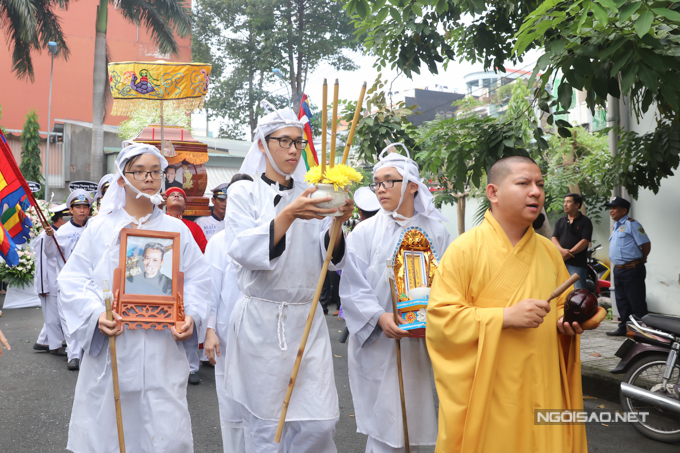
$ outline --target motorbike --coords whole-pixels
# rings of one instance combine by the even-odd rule
[[[639,414],[636,422],[632,423],[635,429],[648,438],[658,441],[669,443],[680,442],[680,344],[680,318],[653,314],[649,314],[639,319],[632,315],[627,325],[627,338],[616,353],[621,360],[611,373],[624,374],[620,389],[620,401],[624,411]]]
[[[588,249],[587,262],[588,269],[587,274],[587,288],[599,298],[610,298],[611,282],[607,279],[610,274],[610,268],[601,261],[594,257],[594,253],[603,247],[601,245],[597,245]]]

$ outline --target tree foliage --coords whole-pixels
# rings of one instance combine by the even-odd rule
[[[21,146],[22,148],[20,170],[26,180],[37,182],[42,184],[44,181],[41,168],[40,136],[39,132],[40,128],[36,111],[32,110],[27,114],[21,136]],[[36,194],[36,198],[43,198],[43,189]]]
[[[574,0],[565,1],[547,0],[529,15],[519,34],[515,49],[516,54],[521,55],[527,46],[540,45],[546,52],[539,60],[534,72],[544,88],[559,71],[565,75],[558,88],[558,98],[553,100],[544,95],[539,102],[540,108],[547,112],[553,109],[564,111],[570,108],[573,90],[586,90],[586,103],[593,112],[596,106],[606,107],[607,96],[626,99],[637,118],[654,107],[657,115],[657,124],[654,131],[641,135],[630,132],[621,132],[622,137],[618,154],[611,164],[619,170],[619,183],[625,187],[630,195],[637,199],[639,187],[650,189],[657,194],[662,179],[671,175],[680,163],[680,61],[676,58],[680,53],[680,6],[672,1]],[[568,137],[570,124],[557,120],[559,134]],[[552,124],[552,114],[547,121]]]
[[[540,2],[536,0],[523,1],[456,0],[341,0],[360,34],[365,34],[364,46],[378,57],[378,67],[400,68],[409,78],[414,73],[419,74],[421,66],[425,65],[431,73],[438,73],[437,65],[457,58],[475,62],[483,62],[485,69],[496,68],[504,70],[506,62],[521,61],[521,57],[513,56],[511,51],[518,31],[524,19]]]
[[[259,101],[266,98],[277,106],[293,105],[296,111],[309,74],[325,62],[339,70],[353,70],[357,67],[345,54],[346,49],[357,49],[361,44],[353,35],[354,30],[338,3],[332,0],[198,0],[195,5],[196,17],[193,33],[195,42],[200,42],[191,58],[210,62],[221,71],[214,76],[206,106],[214,115],[224,118],[220,131],[220,136],[243,137],[248,128],[252,136],[261,112]],[[289,90],[281,94],[281,81],[271,72],[275,68],[279,68],[287,82]]]
[[[12,71],[16,73],[19,78],[28,78],[32,83],[34,79],[34,71],[32,56],[35,52],[40,53],[47,48],[49,41],[55,41],[58,46],[57,56],[61,56],[67,59],[69,55],[69,49],[66,43],[61,26],[60,21],[55,12],[56,8],[67,10],[70,0],[28,0],[24,1],[0,0],[0,28],[4,29],[9,47],[12,52]]]
[[[353,145],[359,158],[368,163],[374,163],[383,149],[391,143],[403,143],[414,156],[420,149],[416,141],[417,129],[407,117],[413,114],[413,106],[406,106],[403,101],[393,102],[382,89],[387,85],[379,75],[372,87],[367,90],[366,111],[370,112],[361,117],[356,129]],[[347,121],[350,128],[357,102],[347,102],[342,113],[342,120]]]
[[[160,110],[156,107],[145,106],[139,108],[126,120],[119,125],[118,132],[118,136],[123,140],[129,140],[135,138],[146,127],[152,124],[160,124]],[[166,103],[163,108],[164,120],[164,126],[179,126],[192,132],[191,127],[191,119],[190,112],[187,112],[184,108],[177,106],[172,103]]]

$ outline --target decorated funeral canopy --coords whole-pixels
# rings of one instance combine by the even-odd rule
[[[131,62],[109,63],[108,68],[109,72],[111,93],[114,100],[112,115],[128,115],[143,104],[157,105],[162,109],[162,104],[155,101],[172,102],[179,106],[185,107],[188,112],[201,108],[208,89],[211,64],[166,62],[158,62]]]

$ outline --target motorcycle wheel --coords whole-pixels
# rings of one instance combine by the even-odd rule
[[[646,437],[658,441],[668,443],[680,442],[680,415],[672,412],[661,410],[647,403],[629,398],[620,393],[620,402],[625,412],[649,412],[644,422],[640,421],[632,423],[633,427]],[[623,378],[623,382],[651,391],[652,387],[662,383],[663,376],[666,366],[667,355],[653,354],[642,358],[631,366]],[[676,364],[668,384],[680,384],[680,364]]]

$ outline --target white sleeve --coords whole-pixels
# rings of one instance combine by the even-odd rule
[[[221,265],[223,260],[222,257],[222,242],[214,241],[209,241],[206,249],[205,258],[209,262],[211,278],[210,314],[207,323],[206,328],[210,328],[216,331],[216,319],[218,306],[220,302],[224,272]]]
[[[184,302],[185,314],[191,316],[195,322],[194,335],[198,334],[199,343],[205,336],[206,326],[210,312],[211,276],[208,263],[197,244],[194,240],[188,227],[182,224],[183,230],[181,238],[189,238],[186,240],[182,240],[182,251],[180,259],[180,271],[184,273],[184,294],[183,298]]]
[[[278,262],[278,257],[270,260],[270,229],[272,220],[264,220],[259,216],[252,193],[252,184],[237,184],[229,194],[229,201],[225,218],[227,222],[226,227],[225,241],[227,242],[227,252],[234,261],[244,268],[250,270],[273,270]],[[233,237],[234,241],[229,241],[228,237]]]
[[[347,252],[340,282],[339,290],[343,311],[348,328],[362,346],[372,343],[381,331],[377,324],[378,319],[385,311],[381,305],[372,286],[366,278],[366,271],[369,265],[368,258],[370,251],[362,241],[363,236],[356,230],[347,237]]]
[[[90,355],[97,355],[101,346],[100,341],[93,343],[94,332],[99,332],[92,326],[95,326],[101,313],[105,312],[105,305],[94,283],[93,272],[95,264],[92,259],[93,245],[93,230],[89,228],[84,232],[70,257],[59,274],[57,279],[59,287],[59,299],[62,306],[67,330],[70,335],[74,335]]]

